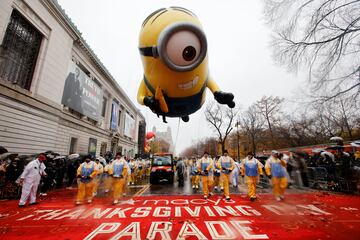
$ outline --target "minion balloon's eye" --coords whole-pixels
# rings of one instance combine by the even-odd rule
[[[173,34],[169,39],[167,43],[166,50],[167,55],[170,61],[177,65],[182,66],[186,66],[193,63],[199,55],[201,49],[201,45],[200,41],[197,36],[197,35],[190,31],[180,31]]]
[[[173,70],[182,72],[185,71],[190,71],[200,65],[204,59],[206,55],[207,49],[207,43],[206,38],[202,30],[196,25],[182,22],[178,22],[167,27],[162,31],[159,37],[158,42],[157,51],[161,59],[167,66]]]

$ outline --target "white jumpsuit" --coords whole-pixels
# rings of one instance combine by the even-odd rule
[[[237,187],[239,182],[238,179],[239,181],[240,168],[240,164],[237,162],[235,162],[235,167],[231,174],[231,180],[233,187]]]
[[[39,183],[40,183],[41,177],[46,175],[44,162],[43,164],[37,159],[36,159],[27,164],[23,172],[19,178],[24,179],[22,187],[22,192],[21,197],[19,203],[19,205],[25,205],[29,197],[30,197],[29,203],[35,203],[36,201],[36,196]]]

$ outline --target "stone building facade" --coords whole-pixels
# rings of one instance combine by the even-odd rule
[[[51,150],[62,154],[91,152],[95,155],[101,155],[108,151],[122,151],[125,155],[134,156],[139,149],[144,149],[138,145],[139,134],[139,126],[145,124],[145,119],[118,83],[107,70],[83,38],[80,32],[65,13],[56,0],[0,0],[0,146],[4,146],[11,152],[22,154],[31,154]]]

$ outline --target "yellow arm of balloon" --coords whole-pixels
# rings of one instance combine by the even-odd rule
[[[216,82],[210,77],[209,77],[207,82],[207,86],[211,91],[213,93],[217,91],[220,91],[220,89]]]
[[[142,105],[144,105],[144,99],[147,93],[146,85],[145,84],[143,80],[142,80],[138,90],[137,99],[138,103]]]
[[[169,110],[163,94],[161,89],[158,86],[156,89],[155,95],[155,99],[159,101],[161,111],[165,113],[167,113]]]

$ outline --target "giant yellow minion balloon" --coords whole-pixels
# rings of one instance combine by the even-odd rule
[[[198,18],[190,11],[186,9],[178,7],[171,7],[166,9],[164,8],[158,10],[149,15],[144,21],[140,32],[139,47],[144,69],[144,76],[139,88],[137,98],[139,103],[148,106],[155,114],[163,116],[163,121],[166,122],[166,116],[171,117],[181,117],[184,122],[189,121],[189,115],[200,109],[205,99],[206,88],[209,88],[212,92],[216,101],[222,104],[226,104],[231,108],[235,107],[234,97],[233,94],[220,91],[219,87],[209,75],[207,51],[207,41]]]

